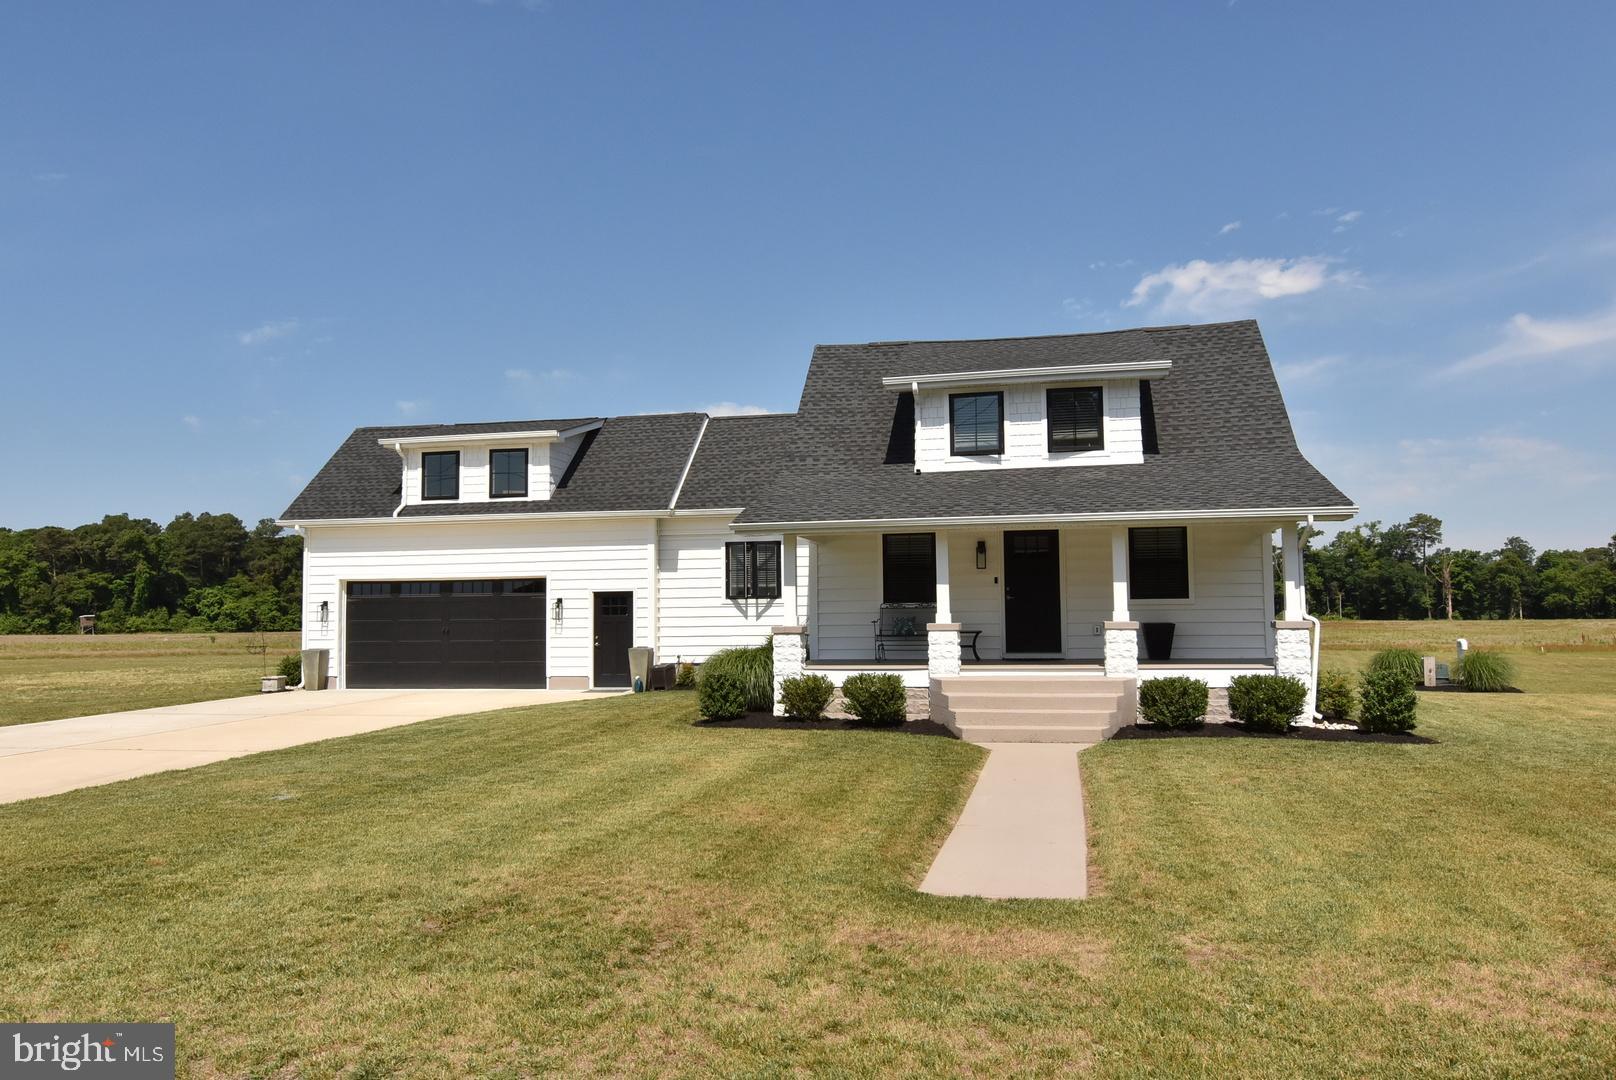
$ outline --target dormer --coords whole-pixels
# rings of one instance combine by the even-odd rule
[[[438,503],[514,503],[549,500],[581,445],[604,425],[597,419],[561,428],[537,428],[491,432],[412,435],[380,438],[379,444],[396,452],[402,458],[402,506]]]
[[[916,472],[945,472],[999,467],[1013,468],[1140,464],[1147,452],[1155,453],[1150,382],[1171,372],[1170,360],[1153,359],[1119,363],[1092,363],[1030,368],[941,372],[883,377],[882,384],[887,391],[912,394],[914,405],[914,461]]]

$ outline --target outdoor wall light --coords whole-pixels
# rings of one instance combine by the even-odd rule
[[[985,540],[978,540],[976,544],[976,568],[984,571],[987,567],[987,546]]]
[[[322,628],[327,627],[329,623],[330,609],[330,605],[329,601],[321,601],[319,609],[319,621]]]
[[[555,622],[560,623],[563,616],[563,602],[562,598],[558,597],[552,602],[552,617]]]

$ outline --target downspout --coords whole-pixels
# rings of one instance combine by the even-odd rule
[[[408,458],[400,443],[396,442],[392,446],[401,459],[401,477],[400,502],[390,516],[397,518],[406,504],[407,492],[407,468]]]
[[[1306,610],[1305,591],[1305,569],[1303,562],[1305,555],[1305,543],[1298,542],[1298,566],[1303,607],[1302,613],[1303,619],[1311,624],[1312,643],[1310,672],[1313,707],[1313,720],[1318,721],[1323,719],[1323,714],[1318,710],[1317,691],[1320,670],[1322,627],[1320,621]],[[1310,513],[1307,517],[1307,525],[1310,531],[1314,528],[1314,515]]]

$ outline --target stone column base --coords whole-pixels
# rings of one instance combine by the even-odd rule
[[[1118,622],[1108,621],[1104,623],[1105,649],[1104,655],[1105,673],[1108,677],[1118,677],[1135,678],[1138,673],[1138,636],[1139,624],[1135,622]]]
[[[1316,685],[1313,680],[1311,653],[1311,624],[1305,621],[1276,621],[1274,625],[1275,635],[1275,671],[1278,675],[1296,678],[1307,686],[1308,690],[1303,716],[1311,717],[1315,709]]]
[[[798,624],[772,627],[773,681],[774,696],[773,711],[774,716],[785,716],[785,711],[782,702],[782,687],[786,679],[802,675],[805,669],[806,653],[806,628]]]

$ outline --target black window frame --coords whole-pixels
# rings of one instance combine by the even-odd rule
[[[1128,541],[1129,579],[1129,601],[1187,601],[1191,599],[1190,551],[1187,527],[1182,526],[1130,527]],[[1169,556],[1151,553],[1140,554],[1141,541],[1155,540],[1159,534],[1177,534],[1181,539],[1180,546],[1181,566],[1168,566],[1164,573]],[[1182,591],[1175,591],[1181,577]]]
[[[974,392],[954,393],[949,395],[949,430],[950,450],[951,456],[980,456],[1003,455],[1005,445],[1005,428],[1004,391],[975,391]],[[991,448],[961,449],[959,443],[959,426],[956,421],[956,405],[961,399],[995,397],[998,405],[997,444]]]
[[[779,599],[783,590],[783,541],[731,541],[725,543],[725,598],[729,600],[748,599]],[[760,574],[759,550],[772,552],[772,580],[766,566]]]
[[[421,453],[421,498],[425,501],[451,501],[458,500],[460,492],[460,450],[449,451],[429,451]],[[452,458],[454,462],[452,474],[453,480],[453,491],[449,494],[429,494],[430,477],[428,459]]]
[[[1088,452],[1103,450],[1105,446],[1105,404],[1103,387],[1096,385],[1052,387],[1046,390],[1045,409],[1047,450],[1049,454]],[[1096,434],[1093,438],[1080,440],[1073,437],[1067,445],[1057,445],[1055,417],[1055,395],[1069,394],[1076,395],[1091,392],[1095,400]],[[1074,398],[1073,408],[1075,413],[1076,403]]]
[[[529,469],[530,459],[528,447],[491,449],[489,453],[489,495],[490,499],[527,498],[529,487]],[[501,491],[497,489],[496,480],[498,473],[495,467],[495,456],[517,454],[521,455],[521,466],[518,474],[520,478],[520,491]]]
[[[882,533],[882,603],[887,604],[936,604],[936,533]]]

